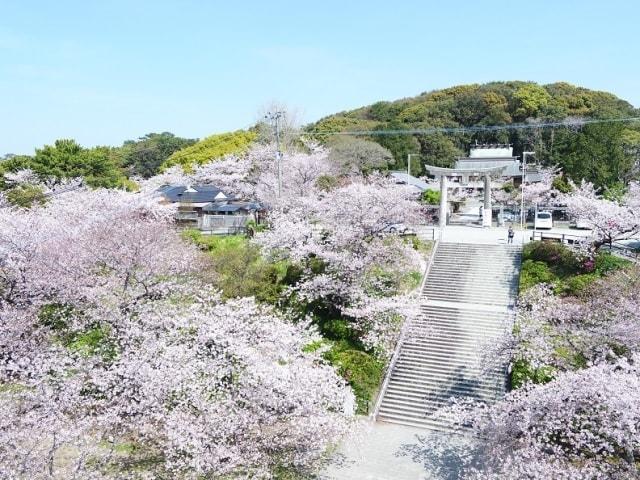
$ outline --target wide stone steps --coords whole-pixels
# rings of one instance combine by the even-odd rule
[[[506,246],[439,243],[421,297],[420,313],[407,328],[402,344],[398,345],[393,369],[390,373],[377,413],[377,420],[451,432],[460,429],[437,414],[439,409],[451,405],[452,398],[465,398],[485,402],[492,402],[502,397],[506,390],[506,367],[493,359],[489,365],[483,355],[500,341],[501,337],[512,328],[512,308],[517,292],[521,253],[518,247]]]

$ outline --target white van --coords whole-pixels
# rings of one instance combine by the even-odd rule
[[[593,228],[593,226],[591,222],[587,219],[585,218],[579,217],[575,219],[575,228],[578,229],[585,229],[589,230]]]
[[[540,211],[536,213],[534,225],[534,229],[549,229],[553,228],[553,223],[552,216],[551,212],[547,211]]]

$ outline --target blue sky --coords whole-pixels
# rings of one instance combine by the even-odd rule
[[[251,126],[263,106],[276,100],[297,111],[305,123],[325,115],[382,100],[391,100],[457,84],[520,79],[547,83],[563,80],[590,88],[610,91],[640,107],[640,40],[637,35],[640,1],[542,0],[530,1],[346,1],[209,1],[201,0],[59,1],[0,0],[0,153],[32,153],[34,148],[61,138],[74,138],[84,145],[115,145],[153,131],[168,131],[190,138]]]

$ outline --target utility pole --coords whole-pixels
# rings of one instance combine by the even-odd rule
[[[525,217],[524,210],[524,193],[526,178],[526,169],[527,165],[526,163],[527,155],[535,155],[535,152],[531,151],[524,151],[522,155],[523,162],[522,169],[521,197],[521,230],[524,230]]]
[[[410,174],[411,158],[413,156],[419,156],[422,154],[414,153],[409,153],[407,156],[407,176],[408,174],[407,180],[407,184],[410,190],[410,182],[411,172]]]
[[[282,183],[281,182],[281,157],[282,155],[280,149],[280,134],[279,121],[284,115],[284,111],[278,111],[274,112],[268,112],[264,117],[274,123],[276,142],[276,154],[277,176],[277,198],[279,199],[281,196]]]

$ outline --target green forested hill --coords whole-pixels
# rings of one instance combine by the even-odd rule
[[[163,169],[176,165],[180,165],[187,170],[191,170],[196,166],[224,156],[228,154],[245,152],[257,138],[257,133],[253,131],[238,130],[238,131],[212,135],[203,139],[172,154],[162,165]]]
[[[420,129],[439,127],[460,127],[552,122],[574,117],[596,119],[623,118],[640,116],[640,111],[627,102],[610,93],[591,90],[561,82],[547,85],[541,85],[531,82],[512,81],[457,86],[391,102],[381,101],[365,107],[328,116],[307,127],[307,131],[318,132]],[[587,125],[579,129],[572,127],[536,128],[524,130],[442,133],[410,135],[371,135],[372,139],[389,149],[394,156],[397,168],[406,168],[407,153],[421,153],[423,161],[443,165],[450,164],[456,155],[462,155],[474,141],[512,143],[517,155],[524,150],[536,150],[538,162],[561,165],[569,176],[589,178],[600,184],[610,184],[633,175],[633,163],[638,160],[640,148],[640,122]],[[415,162],[415,173],[420,173],[420,162]]]

